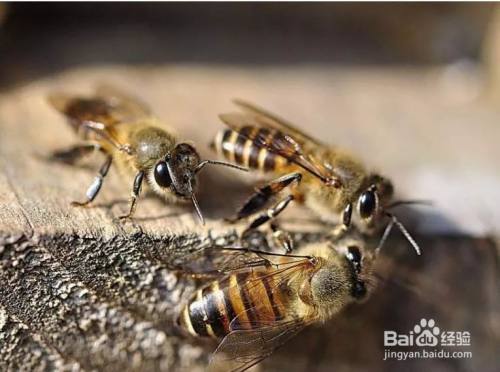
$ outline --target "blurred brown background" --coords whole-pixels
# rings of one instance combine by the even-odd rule
[[[273,65],[313,63],[343,65],[408,65],[415,66],[450,63],[463,59],[474,61],[480,60],[484,40],[494,8],[494,4],[391,4],[387,3],[367,4],[341,4],[300,3],[292,4],[266,3],[204,3],[195,5],[178,3],[160,4],[93,3],[59,4],[42,3],[38,4],[8,4],[0,39],[0,52],[3,84],[61,71],[65,68],[81,65],[110,63],[155,64],[169,62],[248,65]]]
[[[52,89],[89,93],[97,82],[111,82],[148,102],[158,116],[176,128],[183,138],[195,140],[204,156],[211,156],[205,145],[218,127],[216,114],[231,109],[230,98],[247,98],[291,120],[327,142],[345,146],[392,178],[401,197],[431,199],[434,207],[400,211],[425,252],[423,257],[416,259],[396,233],[390,240],[379,273],[386,278],[368,303],[350,307],[346,313],[322,326],[309,328],[263,364],[261,370],[326,371],[422,371],[497,371],[500,345],[498,239],[500,228],[499,120],[500,64],[500,14],[495,4],[431,4],[191,3],[0,4],[0,282],[0,367],[7,369],[202,370],[214,345],[193,345],[173,335],[165,324],[185,294],[182,286],[167,267],[174,250],[197,244],[208,233],[196,224],[189,209],[167,206],[155,199],[141,199],[136,224],[120,226],[113,219],[125,206],[115,199],[129,194],[129,185],[111,171],[95,209],[71,209],[68,205],[94,176],[94,171],[45,163],[36,156],[68,144],[75,137],[44,100]],[[471,331],[471,343],[472,359],[423,359],[383,362],[383,330],[407,332],[423,317],[433,317],[442,329]],[[229,230],[216,219],[227,215],[250,190],[252,179],[242,182],[231,173],[215,171],[204,176],[207,187],[201,190],[201,204],[209,219],[207,226],[223,236]],[[285,220],[303,211],[286,211]],[[220,194],[232,201],[220,203]]]

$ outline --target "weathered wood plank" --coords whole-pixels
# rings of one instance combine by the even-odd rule
[[[70,274],[44,248],[31,246],[27,240],[3,246],[0,276],[1,283],[0,296],[3,305],[8,312],[14,314],[34,332],[38,334],[63,355],[76,361],[85,369],[102,368],[117,370],[125,368],[136,369],[144,368],[151,369],[166,369],[173,362],[171,346],[164,332],[155,328],[151,323],[141,321],[128,312],[102,301],[90,290]],[[131,358],[132,363],[127,359],[124,354]]]
[[[39,335],[33,332],[13,315],[8,313],[3,306],[0,306],[0,365],[3,370],[12,371],[45,371],[49,370],[70,371],[78,371],[82,370],[79,363],[66,359],[54,348],[46,344]]]

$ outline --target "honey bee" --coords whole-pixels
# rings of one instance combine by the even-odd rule
[[[235,103],[243,112],[228,113],[218,116],[229,127],[218,132],[211,146],[218,154],[230,162],[269,174],[282,176],[257,189],[236,214],[234,221],[242,219],[264,209],[272,199],[287,187],[295,185],[290,195],[280,201],[276,207],[269,209],[253,222],[250,228],[254,228],[278,215],[286,206],[291,199],[304,204],[323,219],[329,222],[340,219],[338,232],[342,233],[348,229],[352,222],[363,232],[372,234],[382,226],[385,219],[389,218],[383,241],[395,224],[420,255],[420,250],[417,244],[397,218],[388,210],[394,206],[415,202],[409,201],[392,202],[394,190],[391,181],[377,174],[369,172],[360,160],[345,151],[325,144],[304,133],[288,122],[262,109],[242,100],[234,100]]]
[[[105,156],[105,160],[93,182],[87,190],[85,201],[71,203],[76,206],[86,206],[96,198],[112,163],[116,163],[119,168],[131,172],[135,175],[133,183],[129,213],[119,218],[128,218],[133,216],[144,179],[154,192],[170,202],[185,201],[191,200],[202,224],[204,220],[195,195],[197,184],[196,174],[208,164],[222,165],[243,170],[240,166],[212,160],[202,160],[194,146],[186,142],[179,142],[171,129],[167,128],[153,115],[145,104],[120,92],[113,87],[100,86],[93,97],[78,97],[61,94],[53,94],[49,96],[49,103],[66,117],[70,125],[80,136],[83,142],[68,149],[55,152],[52,158],[71,164],[81,157],[95,150],[101,151]]]
[[[372,249],[362,240],[350,235],[336,241],[310,243],[297,250],[297,254],[284,255],[247,249],[231,248],[222,249],[232,258],[225,260],[226,264],[221,266],[222,276],[199,288],[179,313],[177,325],[192,336],[222,339],[212,358],[212,367],[228,362],[235,364],[235,370],[242,371],[258,363],[310,324],[324,322],[333,317],[349,304],[366,299],[373,289],[372,266],[378,251]],[[243,254],[247,261],[241,259]]]

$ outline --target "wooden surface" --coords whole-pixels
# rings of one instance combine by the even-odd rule
[[[220,126],[215,115],[232,109],[230,98],[241,97],[259,104],[293,121],[325,141],[347,147],[393,179],[401,197],[433,199],[434,207],[402,212],[423,247],[424,257],[415,259],[405,242],[393,236],[385,253],[392,263],[380,274],[387,279],[372,299],[324,326],[308,329],[264,364],[271,369],[310,370],[399,370],[401,364],[383,362],[383,329],[409,330],[422,317],[434,317],[443,328],[472,331],[473,360],[414,360],[403,366],[413,371],[431,366],[437,370],[493,370],[499,346],[500,322],[498,318],[498,252],[493,237],[500,231],[498,149],[500,111],[495,104],[484,99],[482,72],[475,66],[459,64],[436,69],[335,69],[318,66],[243,69],[226,66],[207,68],[186,65],[140,68],[117,66],[74,70],[7,91],[0,98],[0,363],[14,370],[22,365],[36,368],[130,370],[202,369],[214,345],[192,344],[174,334],[170,323],[179,303],[189,292],[190,281],[177,277],[170,269],[174,259],[212,237],[231,235],[235,227],[222,224],[219,219],[229,215],[251,189],[255,177],[241,177],[235,170],[207,169],[202,177],[199,199],[209,223],[201,228],[189,206],[168,206],[155,197],[140,198],[135,221],[117,224],[115,217],[126,211],[131,182],[112,169],[93,208],[71,208],[70,201],[82,198],[95,173],[96,159],[79,168],[46,162],[49,152],[74,143],[75,137],[62,118],[49,107],[44,98],[54,89],[90,94],[93,85],[102,82],[113,84],[149,103],[158,117],[178,130],[180,138],[193,140],[204,157],[212,157],[206,145]],[[308,212],[295,207],[284,215],[286,221],[309,216]]]

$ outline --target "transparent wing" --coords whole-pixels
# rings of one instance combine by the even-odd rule
[[[288,255],[250,249],[239,247],[233,247],[212,245],[200,248],[190,253],[184,254],[173,261],[172,265],[175,270],[189,274],[217,277],[221,277],[241,270],[265,268],[288,268],[293,265],[304,263],[309,261],[310,257],[295,255]]]
[[[237,132],[246,139],[252,141],[258,148],[264,148],[273,153],[280,156],[297,165],[320,179],[324,182],[339,188],[341,184],[340,178],[330,169],[326,167],[314,157],[310,150],[312,148],[317,148],[320,144],[313,144],[313,146],[305,145],[312,143],[300,132],[294,128],[291,132],[287,126],[277,126],[276,121],[263,115],[245,112],[243,113],[229,113],[219,115],[220,119],[229,127],[233,130]]]
[[[77,97],[63,93],[53,93],[48,98],[49,103],[58,111],[71,120],[73,125],[78,127],[81,124],[86,122],[99,123],[104,127],[118,123],[114,110],[114,108],[111,103],[101,98],[94,97],[90,98]]]
[[[54,93],[48,96],[49,103],[58,111],[62,113],[68,120],[73,129],[87,139],[89,133],[96,135],[98,140],[105,140],[120,149],[125,149],[124,144],[120,143],[115,126],[124,123],[129,123],[150,116],[148,108],[142,103],[119,92],[114,88],[107,86],[102,86],[97,89],[95,96],[91,97],[85,97],[75,96],[63,93]]]
[[[298,297],[297,289],[314,265],[309,258],[297,258],[291,257],[270,266],[258,269],[254,268],[236,272],[219,281],[220,288],[226,293],[225,298],[242,298],[247,305],[243,308],[238,308],[234,302],[232,308],[236,315],[229,324],[229,333],[222,341],[215,352],[212,361],[212,365],[215,370],[224,365],[238,371],[243,371],[261,361],[295,335],[306,325],[315,320],[315,316],[307,318],[300,315],[294,305]]]
[[[108,101],[115,107],[115,110],[120,111],[122,115],[132,119],[133,118],[138,119],[144,117],[150,116],[152,115],[150,107],[145,103],[139,99],[122,91],[116,87],[108,84],[101,84],[96,87],[96,96]]]
[[[288,121],[256,105],[240,99],[234,99],[233,102],[243,110],[253,115],[258,117],[261,122],[266,122],[268,126],[290,134],[303,146],[305,146],[309,143],[312,145],[324,147],[325,145],[318,140],[305,133],[292,124]]]
[[[214,353],[210,362],[209,370],[218,370],[230,368],[233,371],[243,371],[255,365],[272,354],[277,349],[300,332],[311,320],[306,320],[299,318],[290,320],[274,321],[258,321],[247,324],[238,324],[221,342]],[[243,327],[252,328],[247,330]]]
[[[49,95],[48,100],[53,107],[71,120],[73,125],[77,127],[85,123],[93,123],[96,128],[98,123],[102,129],[121,123],[133,121],[150,115],[149,109],[141,102],[124,94],[109,86],[101,86],[97,88],[95,96],[91,97],[86,97],[76,96],[60,92]]]

